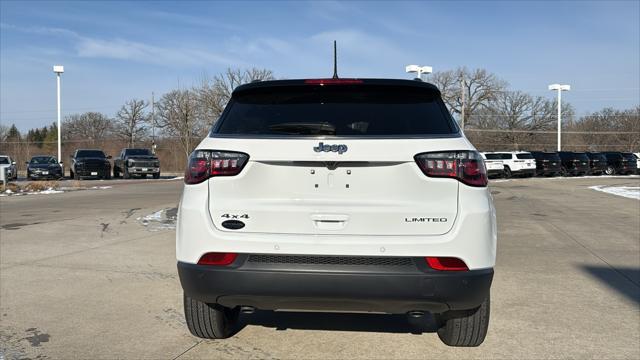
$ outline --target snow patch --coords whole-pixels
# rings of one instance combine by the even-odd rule
[[[161,210],[160,210],[144,216],[136,218],[141,224],[147,228],[147,230],[153,232],[165,230],[174,230],[176,227],[177,212],[177,208],[166,208]]]
[[[612,186],[599,185],[595,186],[589,186],[590,189],[610,194],[624,197],[633,199],[640,200],[640,187],[628,186]]]

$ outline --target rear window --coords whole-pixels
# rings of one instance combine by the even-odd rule
[[[8,158],[6,157],[0,157],[0,164],[8,164],[10,163]]]
[[[302,136],[390,136],[443,135],[457,133],[457,129],[438,94],[432,91],[418,88],[395,86],[377,86],[369,85],[313,86],[307,85],[289,87],[248,90],[233,97],[225,113],[213,131],[214,134],[233,135]]]
[[[104,158],[106,157],[104,153],[102,151],[98,150],[80,150],[76,153],[76,157],[80,158],[87,157],[100,158]]]
[[[512,158],[511,155],[512,154],[503,154],[495,153],[493,154],[485,154],[486,159],[489,160],[508,160]]]
[[[516,157],[519,159],[534,159],[532,155],[529,153],[523,153],[521,154],[516,154]]]
[[[589,159],[586,153],[576,153],[575,155],[575,159],[583,161],[589,161]]]
[[[126,155],[133,156],[139,155],[142,156],[147,155],[151,155],[151,154],[150,150],[146,149],[126,149],[125,152]]]
[[[536,159],[543,160],[548,160],[552,161],[554,160],[558,161],[561,159],[560,158],[557,153],[544,153],[540,152],[542,153],[535,153],[534,156]]]

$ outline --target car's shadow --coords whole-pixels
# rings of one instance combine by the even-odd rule
[[[310,312],[287,312],[258,310],[251,314],[240,314],[238,332],[247,325],[262,326],[282,330],[292,329],[342,331],[421,334],[427,332],[436,332],[437,328],[434,318],[429,314],[416,318],[401,314],[396,315],[384,314],[344,313]]]
[[[608,266],[581,265],[582,271],[583,270],[609,287],[637,304],[640,305],[640,268],[628,267],[617,267],[614,269]]]

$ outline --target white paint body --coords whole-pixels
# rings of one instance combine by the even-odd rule
[[[486,152],[482,153],[489,170],[489,166],[496,166],[492,164],[499,164],[510,169],[513,174],[517,174],[521,172],[535,170],[536,168],[536,164],[535,159],[518,159],[518,154],[531,154],[527,152]],[[502,159],[487,159],[486,156],[488,154],[500,154],[502,157]]]
[[[13,179],[17,179],[17,171],[15,163],[9,156],[4,155],[0,155],[0,157],[3,161],[0,164],[0,181],[9,181]],[[6,174],[8,178],[5,178],[5,174]],[[6,162],[6,164],[3,163]]]
[[[176,236],[176,255],[179,262],[196,263],[206,252],[227,252],[263,254],[342,255],[367,256],[447,256],[461,258],[471,270],[494,267],[496,252],[496,219],[491,194],[487,187],[471,187],[452,179],[426,177],[413,160],[416,153],[458,150],[475,150],[465,137],[424,139],[356,139],[350,138],[258,139],[222,138],[205,138],[196,148],[249,153],[249,161],[239,175],[224,177],[214,177],[200,184],[185,185],[179,207]],[[222,215],[246,215],[244,229],[230,230],[221,227]],[[335,152],[313,152],[320,141],[326,144],[346,144],[349,150],[342,154]],[[334,162],[361,162],[359,166],[352,163],[331,170],[324,164]],[[434,222],[412,221],[413,217],[441,219]]]

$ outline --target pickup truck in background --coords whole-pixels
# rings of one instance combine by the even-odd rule
[[[114,160],[113,171],[113,178],[122,177],[126,179],[136,176],[145,177],[148,175],[152,175],[154,179],[158,179],[160,176],[160,164],[159,160],[149,149],[137,148],[124,148]]]

